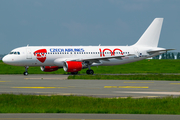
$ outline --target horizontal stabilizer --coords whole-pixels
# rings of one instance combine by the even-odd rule
[[[150,54],[153,54],[159,52],[157,53],[170,51],[172,50],[176,50],[174,49],[166,49],[162,50],[152,50],[146,51]]]

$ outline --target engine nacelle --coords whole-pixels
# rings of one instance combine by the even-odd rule
[[[64,62],[64,63],[63,67],[64,71],[69,72],[76,72],[80,71],[83,67],[82,62],[76,61],[68,61]]]
[[[50,72],[58,70],[60,68],[57,66],[42,66],[40,67],[42,71],[46,72]]]

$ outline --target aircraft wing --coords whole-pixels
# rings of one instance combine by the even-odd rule
[[[116,56],[104,57],[90,58],[85,58],[73,60],[70,61],[83,61],[93,63],[100,63],[100,60],[109,61],[109,59],[114,59],[112,58],[118,59],[122,59],[123,57],[134,56],[136,56],[134,54],[130,54],[128,55],[124,55]]]

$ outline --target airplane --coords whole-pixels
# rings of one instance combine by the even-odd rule
[[[163,18],[155,18],[140,38],[134,45],[128,46],[100,46],[102,45],[96,46],[30,46],[28,45],[24,47],[20,47],[12,50],[9,54],[3,57],[2,61],[7,64],[11,65],[20,66],[24,66],[25,70],[24,75],[28,75],[28,70],[29,66],[40,66],[40,69],[45,72],[50,72],[55,71],[61,68],[63,68],[65,72],[70,72],[74,75],[78,74],[78,71],[80,71],[85,68],[89,69],[85,72],[93,76],[94,72],[91,68],[91,66],[102,66],[117,65],[129,63],[145,59],[162,54],[170,50],[175,50],[173,49],[167,49],[158,47],[158,44],[162,26],[163,20]]]

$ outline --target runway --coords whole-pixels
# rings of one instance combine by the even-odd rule
[[[5,93],[22,94],[45,95],[66,95],[89,96],[96,97],[117,98],[121,97],[124,98],[129,97],[136,98],[149,97],[147,98],[159,97],[172,96],[177,97],[175,96],[180,96],[180,81],[167,81],[133,80],[67,80],[68,75],[31,75],[26,76],[22,75],[0,75],[0,94]],[[53,120],[101,120],[105,119],[110,120],[152,120],[170,120],[168,119],[178,120],[180,119],[180,115],[148,115],[140,114],[142,115],[134,114],[0,114],[0,120],[12,120],[16,119],[23,120],[40,120],[38,119]]]
[[[142,114],[52,114],[46,113],[48,114],[0,114],[0,120],[178,120],[180,119],[180,115],[154,115],[148,114],[150,115]]]
[[[150,97],[148,98],[155,97],[176,96],[180,96],[180,82],[178,81],[161,81],[139,80],[69,80],[67,79],[68,75],[32,75],[32,74],[27,76],[19,75],[0,75],[0,93],[26,94],[45,95],[75,95],[82,96],[103,97],[113,98],[116,97],[130,97],[135,98]]]

